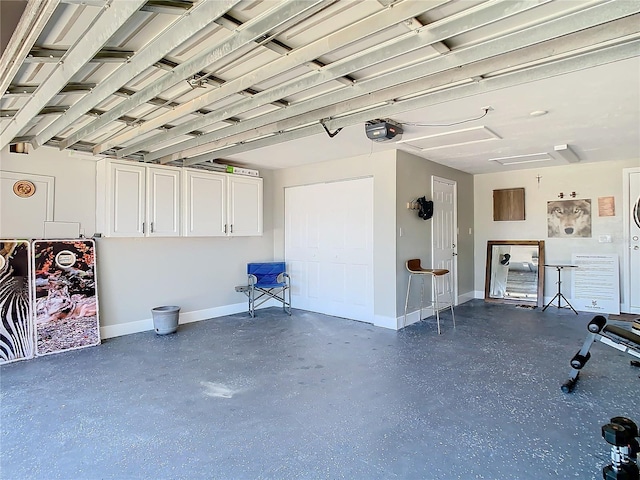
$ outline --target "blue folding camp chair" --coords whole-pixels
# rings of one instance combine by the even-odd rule
[[[290,277],[286,271],[286,266],[284,262],[265,262],[261,263],[247,263],[248,285],[245,292],[249,299],[249,312],[252,317],[255,317],[255,308],[260,306],[269,299],[274,299],[282,303],[283,310],[291,316],[291,302]]]

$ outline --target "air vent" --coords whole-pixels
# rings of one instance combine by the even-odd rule
[[[531,163],[548,161],[553,159],[548,153],[544,152],[540,153],[528,154],[502,157],[498,157],[489,159],[489,161],[495,162],[505,166],[509,165],[513,165]]]
[[[424,151],[451,147],[493,140],[501,139],[501,137],[486,127],[484,126],[470,128],[414,138],[402,140],[399,142]]]

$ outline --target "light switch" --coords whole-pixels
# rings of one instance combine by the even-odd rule
[[[599,235],[599,243],[611,243],[612,241],[612,236],[610,235]]]

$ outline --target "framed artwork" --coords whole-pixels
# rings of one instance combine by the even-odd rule
[[[511,189],[502,189],[493,191],[493,221],[516,221],[525,220],[525,188],[513,188]]]
[[[609,216],[615,216],[615,197],[611,196],[605,197],[598,197],[598,212],[600,217]]]
[[[35,354],[34,335],[33,323],[31,317],[31,303],[30,246],[28,241],[8,240],[0,240],[0,364],[26,359],[33,358]]]
[[[36,355],[43,355],[100,344],[95,261],[95,244],[93,240],[77,240],[33,241],[35,305]]]
[[[557,237],[562,238],[584,238],[591,237],[591,199],[573,199],[571,200],[548,201],[547,206],[548,237],[553,238]]]

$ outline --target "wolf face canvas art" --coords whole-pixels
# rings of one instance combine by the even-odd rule
[[[591,199],[575,199],[573,200],[549,201],[547,210],[548,230],[548,237],[552,238],[557,237],[569,237],[578,238],[591,237]]]

